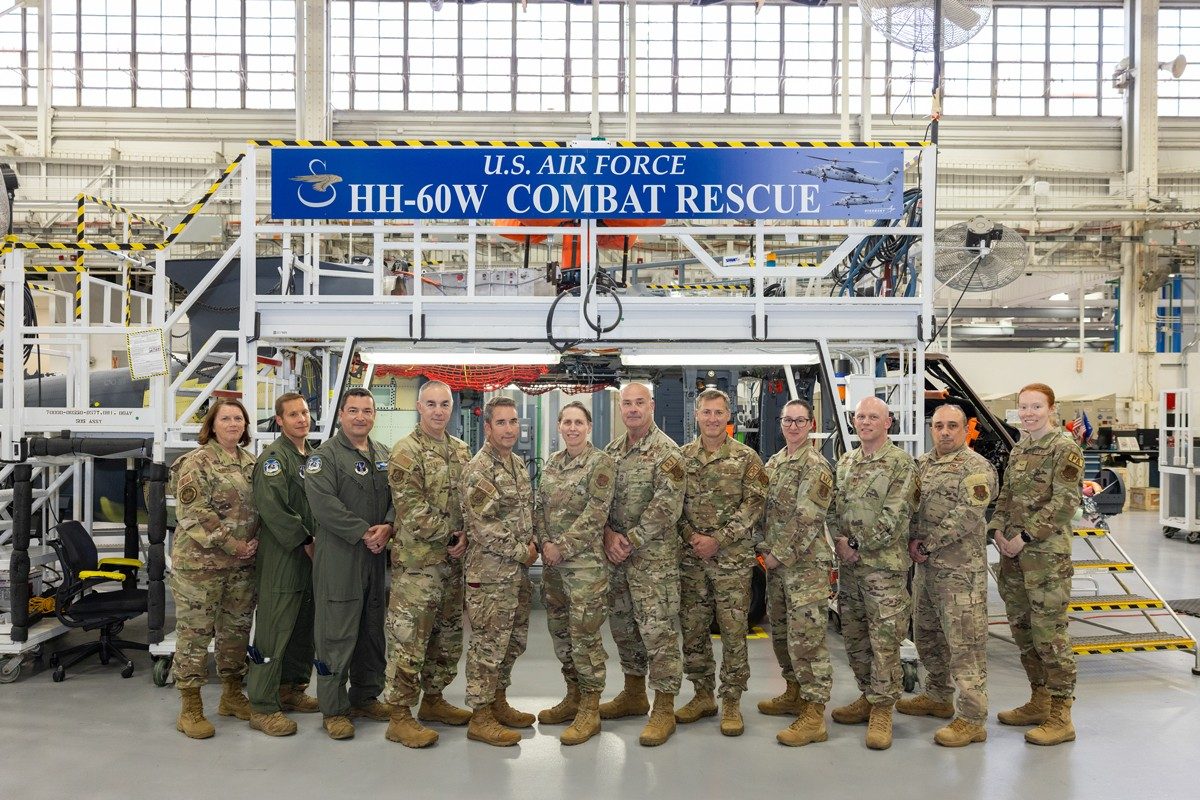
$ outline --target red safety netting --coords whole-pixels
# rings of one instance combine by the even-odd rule
[[[533,383],[550,370],[547,365],[505,365],[501,366],[469,365],[379,365],[374,372],[378,376],[393,376],[405,378],[424,376],[430,379],[443,381],[453,389],[470,389],[480,391],[494,391],[513,384],[521,385]]]

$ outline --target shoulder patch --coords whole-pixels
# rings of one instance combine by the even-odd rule
[[[409,472],[413,467],[415,462],[406,452],[397,452],[392,455],[391,460],[393,465],[400,470],[404,472]]]
[[[198,496],[198,491],[195,486],[194,486],[189,483],[180,489],[179,492],[178,501],[183,504],[189,504],[195,501]]]
[[[269,477],[273,477],[282,473],[282,464],[278,458],[270,458],[263,462],[262,468],[263,474]]]
[[[498,496],[498,490],[491,482],[486,479],[481,479],[472,489],[470,496],[470,503],[473,508],[478,509],[485,507],[490,500]]]
[[[966,490],[967,500],[970,504],[978,506],[986,505],[991,499],[990,481],[987,476],[980,474],[970,474],[964,480],[964,486]]]
[[[359,459],[354,465],[354,470],[357,475],[364,476],[368,474],[369,468],[367,462]]]
[[[318,455],[313,455],[308,458],[305,468],[307,474],[312,474],[314,475],[320,473],[323,467],[322,457]]]
[[[754,481],[764,486],[769,485],[769,478],[761,465],[756,461],[752,461],[746,475],[747,481]]]
[[[611,479],[608,473],[601,471],[596,476],[595,481],[597,488],[604,489],[611,483]]]
[[[828,470],[824,469],[818,469],[816,479],[811,482],[808,494],[811,499],[817,502],[827,504],[831,498],[833,487],[833,480]]]
[[[683,464],[679,456],[673,453],[662,463],[661,468],[664,472],[676,482],[683,481],[685,474]]]

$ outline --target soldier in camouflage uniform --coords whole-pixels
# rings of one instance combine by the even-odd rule
[[[912,699],[897,701],[896,710],[907,715],[954,719],[935,733],[935,742],[944,746],[959,747],[986,740],[987,694],[986,638],[987,634],[986,508],[997,492],[996,474],[987,460],[966,446],[968,417],[960,406],[945,403],[936,409],[930,421],[934,448],[916,460],[921,497],[910,527],[909,554],[918,565],[913,585],[915,606],[914,621],[916,647],[928,674],[924,693]],[[953,702],[957,688],[957,717]]]
[[[825,534],[825,517],[832,498],[833,480],[828,461],[808,440],[813,421],[812,407],[806,400],[792,400],[782,408],[781,426],[786,446],[771,457],[765,467],[770,483],[765,515],[765,539],[758,547],[768,571],[768,603],[773,648],[787,686],[783,695],[758,704],[760,713],[797,716],[794,722],[776,736],[779,742],[792,747],[828,740],[824,712],[831,693],[832,671],[826,640],[830,571],[833,559]]]
[[[486,443],[463,471],[461,498],[469,542],[466,561],[467,611],[472,633],[466,661],[467,701],[475,711],[468,727],[468,738],[496,746],[517,745],[521,737],[514,728],[531,727],[536,717],[510,707],[506,697],[513,665],[526,648],[532,593],[528,567],[537,559],[532,517],[533,498],[528,471],[522,459],[511,451],[520,434],[520,423],[513,400],[496,396],[485,405],[483,416]]]
[[[208,644],[215,638],[215,658],[223,689],[217,713],[249,720],[250,706],[242,690],[254,603],[254,560],[257,549],[258,517],[252,502],[251,485],[254,457],[240,445],[249,444],[248,415],[239,400],[219,399],[213,401],[200,429],[200,447],[174,464],[178,522],[171,549],[172,570],[170,582],[176,610],[176,649],[172,669],[183,700],[176,728],[191,738],[209,738],[216,732],[203,714],[200,689],[207,681]]]
[[[468,445],[445,430],[455,407],[450,386],[437,380],[423,384],[417,397],[418,427],[393,447],[389,463],[389,481],[397,514],[396,534],[391,546],[393,569],[385,632],[388,646],[387,671],[388,702],[392,707],[392,719],[385,737],[411,747],[425,747],[436,742],[439,734],[417,723],[410,710],[424,691],[417,717],[422,720],[465,726],[472,714],[447,702],[441,693],[454,679],[462,649],[462,618],[464,599],[463,556],[468,548],[458,490],[463,470],[470,458]]]
[[[284,711],[316,712],[319,708],[316,699],[304,693],[312,673],[313,645],[312,548],[314,525],[304,489],[304,464],[313,445],[306,440],[311,425],[307,402],[298,393],[287,393],[277,397],[275,420],[283,434],[264,449],[256,464],[253,479],[254,502],[261,519],[260,546],[255,560],[258,603],[254,633],[255,656],[249,668],[248,684],[251,707],[250,727],[275,737],[296,733],[296,723],[284,715]]]
[[[887,438],[893,417],[885,403],[874,396],[860,400],[853,418],[861,446],[843,455],[837,463],[834,498],[826,520],[840,561],[838,603],[847,656],[862,694],[855,702],[832,711],[833,720],[842,724],[869,723],[865,744],[872,749],[887,749],[892,743],[892,712],[902,692],[899,646],[905,637],[909,619],[909,596],[906,582],[909,560],[906,548],[911,517],[918,495],[915,464],[910,456]]]
[[[1055,397],[1052,389],[1044,384],[1031,384],[1020,391],[1017,402],[1024,435],[1011,452],[989,531],[1001,555],[998,586],[1031,688],[1031,700],[1023,706],[998,714],[1001,724],[1039,726],[1025,733],[1026,740],[1037,745],[1054,745],[1076,739],[1071,714],[1076,676],[1076,663],[1067,628],[1073,566],[1071,556],[1071,520],[1079,505],[1083,467],[1081,450],[1070,435],[1051,425]]]
[[[549,633],[567,685],[566,697],[556,705],[540,712],[537,719],[544,724],[557,724],[572,720],[571,726],[559,737],[564,745],[573,745],[585,742],[600,732],[599,699],[606,677],[604,649],[600,631],[606,616],[608,575],[601,542],[615,483],[615,467],[610,457],[591,445],[591,414],[581,402],[573,401],[559,410],[558,429],[565,446],[546,460],[535,495],[534,528],[544,565],[541,586]]]
[[[368,390],[356,387],[345,391],[338,414],[339,431],[315,450],[306,462],[305,491],[316,524],[313,575],[315,608],[314,637],[317,672],[317,694],[326,733],[335,741],[354,737],[353,717],[389,722],[391,708],[377,699],[384,686],[385,656],[384,635],[386,548],[392,536],[394,513],[387,477],[388,449],[369,437],[375,423],[375,401]]]
[[[611,565],[609,589],[609,621],[625,677],[625,686],[615,699],[599,706],[601,718],[606,719],[645,715],[650,708],[646,692],[647,671],[655,694],[654,707],[638,742],[646,746],[660,746],[675,732],[674,701],[681,685],[682,663],[677,622],[679,615],[679,565],[682,551],[676,528],[682,510],[685,474],[679,447],[653,423],[654,403],[647,387],[635,382],[620,390],[620,409],[628,433],[612,441],[605,450],[616,463],[616,487],[605,533],[605,553]]]
[[[755,561],[755,530],[764,509],[769,480],[758,455],[750,448],[728,436],[725,428],[730,418],[730,400],[724,392],[708,388],[697,396],[695,409],[701,435],[681,449],[686,473],[685,499],[679,530],[685,548],[681,566],[681,621],[685,673],[696,689],[695,697],[676,712],[676,721],[687,724],[717,713],[714,695],[715,669],[710,631],[714,608],[722,642],[721,685],[722,708],[721,733],[736,737],[745,731],[739,702],[750,675],[746,641],[752,572]]]

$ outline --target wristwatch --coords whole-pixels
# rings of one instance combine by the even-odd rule
[[[924,556],[928,556],[929,552],[924,542],[919,542],[917,547],[917,551],[920,555]]]
[[[306,546],[314,543],[314,537],[310,533],[305,539],[302,546]]]
[[[859,542],[855,537],[851,536],[847,538],[847,543],[850,548],[857,551],[859,548]]]
[[[1022,530],[1020,535],[1020,539],[1027,544],[1032,543],[1034,540],[1032,536],[1026,531]]]

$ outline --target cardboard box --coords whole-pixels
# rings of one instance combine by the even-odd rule
[[[1160,494],[1160,490],[1156,488],[1134,488],[1129,490],[1129,507],[1136,510],[1155,511],[1159,510]]]

